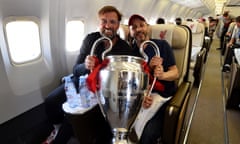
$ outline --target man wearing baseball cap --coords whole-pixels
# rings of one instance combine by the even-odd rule
[[[132,25],[135,19],[138,19],[142,21],[146,22],[145,18],[140,15],[136,14],[133,14],[129,19],[128,24],[129,26]]]
[[[156,77],[157,79],[153,89],[150,95],[145,96],[143,101],[142,108],[141,112],[139,114],[134,126],[137,136],[140,138],[139,143],[142,144],[153,144],[157,142],[161,136],[162,130],[163,118],[166,105],[164,105],[175,93],[177,88],[174,82],[179,76],[178,70],[176,64],[172,49],[167,42],[168,41],[157,39],[150,39],[148,34],[149,30],[149,26],[146,21],[146,19],[142,16],[137,14],[133,14],[129,19],[128,26],[129,26],[130,36],[134,39],[131,43],[132,47],[138,52],[141,45],[144,41],[149,40],[155,43],[158,47],[160,52],[160,56],[156,56],[154,49],[148,45],[144,45],[144,51],[147,56],[149,60],[148,65],[150,69],[151,73],[150,73],[152,77]],[[156,84],[160,84],[164,87],[159,88]]]

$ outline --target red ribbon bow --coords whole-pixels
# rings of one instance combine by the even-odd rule
[[[98,57],[94,57],[95,59],[96,66],[93,70],[88,76],[86,80],[87,85],[88,89],[94,93],[98,90],[99,90],[100,86],[100,80],[99,73],[102,68],[106,67],[109,62],[109,59],[105,59],[100,63],[98,59],[96,58]],[[143,62],[143,66],[144,72],[148,74],[150,77],[150,83],[152,83],[154,78],[153,77],[150,73],[150,69],[147,63],[145,62]],[[164,90],[164,86],[161,82],[157,81],[156,81],[153,88],[155,90],[162,91]]]
[[[152,84],[154,78],[150,73],[150,69],[147,63],[145,62],[144,61],[142,65],[143,65],[144,72],[148,74],[150,78],[150,83]],[[154,85],[153,89],[159,91],[164,91],[164,86],[161,82],[157,81],[156,81]]]
[[[88,76],[86,80],[86,82],[88,89],[94,93],[98,90],[99,90],[100,86],[100,80],[99,73],[102,68],[106,67],[109,62],[109,59],[105,59],[100,63],[97,57],[94,57],[95,59],[96,66],[95,67],[92,71]]]

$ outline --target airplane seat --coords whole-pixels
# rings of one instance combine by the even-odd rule
[[[235,57],[233,57],[233,61],[231,65],[231,67],[230,78],[228,82],[227,97],[227,101],[226,108],[229,109],[233,109],[240,110],[240,99],[239,95],[240,91],[240,82],[239,84],[240,78],[240,70],[239,59],[240,51],[239,50],[235,51],[236,60],[235,62]]]
[[[204,42],[203,47],[206,48],[206,55],[204,61],[205,63],[206,61],[207,55],[210,49],[211,45],[211,38],[209,36],[205,36],[204,38]]]
[[[206,55],[204,61],[205,62],[206,62],[206,58],[211,46],[211,42],[212,42],[211,36],[209,36],[209,31],[211,31],[209,25],[209,21],[206,21],[206,25],[207,27],[205,29],[205,34],[204,38],[203,47],[206,48]]]
[[[129,30],[128,25],[120,24],[120,26],[118,32],[119,36],[124,40],[128,41],[129,35]]]
[[[229,27],[227,32],[228,34],[227,36],[227,33],[224,37],[224,48],[222,52],[224,62],[223,63],[224,66],[226,60],[227,62],[229,58],[229,54],[231,53],[231,48],[229,47],[227,47],[227,42],[228,44],[231,39],[232,35],[232,34],[234,30],[236,27],[236,22],[232,22]]]
[[[178,86],[185,80],[189,78],[184,77],[188,75],[188,69],[190,65],[188,65],[189,62],[188,55],[191,51],[189,44],[190,42],[190,37],[186,31],[185,29],[180,26],[178,26],[170,24],[160,24],[162,25],[157,24],[155,25],[151,25],[150,28],[150,38],[157,39],[166,40],[173,49],[173,52],[176,60],[176,64],[179,70],[179,78],[176,82],[176,83]],[[179,33],[183,32],[182,33],[182,34]]]
[[[199,86],[201,79],[202,79],[203,71],[204,64],[206,60],[207,56],[207,49],[204,44],[205,38],[205,28],[203,24],[198,22],[186,22],[185,25],[189,27],[191,29],[192,35],[192,45],[191,60],[190,69],[194,70],[193,71],[194,80],[194,84],[195,86]]]
[[[236,22],[231,22],[229,26],[225,36],[224,35],[224,40],[222,48],[221,53],[224,57],[225,60],[227,53],[229,49],[227,48],[227,44],[231,39],[231,35],[233,32],[235,28],[236,24]]]
[[[191,52],[191,35],[189,31],[185,28],[181,26],[177,26],[172,24],[150,25],[150,37],[156,39],[163,39],[167,41],[173,49],[173,52],[176,60],[176,64],[179,70],[179,78],[176,82],[178,89],[176,93],[172,98],[172,99],[168,101],[165,112],[163,128],[163,132],[162,139],[164,144],[170,144],[179,143],[180,137],[183,131],[182,131],[184,120],[185,115],[187,107],[191,89],[191,83],[189,75],[190,60]]]

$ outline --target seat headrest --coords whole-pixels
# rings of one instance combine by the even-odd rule
[[[128,40],[129,33],[129,29],[127,25],[125,25],[121,24],[118,30],[119,36],[124,40]]]
[[[184,25],[186,25],[191,29],[192,33],[192,34],[203,33],[204,33],[205,29],[204,25],[202,23],[196,22],[188,22],[190,21],[186,22],[186,24]]]
[[[171,25],[172,26],[166,25],[152,25],[151,28],[151,38],[161,39],[162,40],[166,40],[171,46],[172,44],[172,40],[173,30],[173,26]]]
[[[190,34],[190,30],[188,31],[186,30],[188,29],[182,26],[178,26],[173,24],[156,24],[150,26],[149,34],[150,38],[155,39],[159,39],[166,40],[172,48],[176,60],[176,64],[178,68],[179,72],[179,78],[180,79],[176,80],[176,84],[179,86],[184,80],[186,77],[184,76],[188,75],[189,63],[190,51],[190,47],[191,43],[190,40],[191,35]]]
[[[185,25],[189,27],[191,29],[192,33],[192,45],[196,47],[203,47],[203,45],[205,34],[205,28],[204,24],[197,22],[186,22]]]
[[[186,37],[187,37],[180,27],[179,26],[171,24],[155,24],[150,26],[150,38],[157,39],[159,39],[166,40],[173,49],[180,49],[185,47],[186,45]]]

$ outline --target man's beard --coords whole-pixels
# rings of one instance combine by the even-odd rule
[[[114,30],[109,30],[113,33],[110,35],[105,32],[106,31],[108,30],[104,29],[105,30],[101,31],[101,35],[109,38],[112,40],[113,39],[117,36],[116,35],[113,31]]]
[[[137,40],[141,43],[145,41],[147,36],[146,37],[146,33],[140,32],[136,34],[136,36]]]

